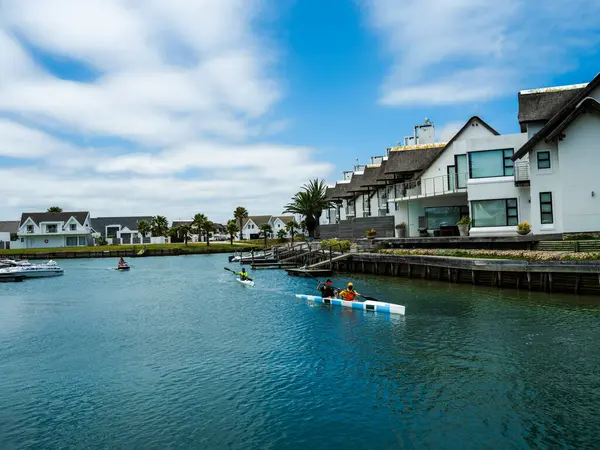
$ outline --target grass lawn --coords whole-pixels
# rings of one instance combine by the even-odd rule
[[[51,253],[93,252],[114,251],[138,251],[145,247],[149,250],[162,249],[180,249],[182,253],[188,252],[193,253],[203,253],[232,252],[258,247],[253,243],[248,243],[233,245],[233,246],[228,243],[212,243],[208,246],[204,243],[188,243],[187,247],[182,243],[172,243],[174,244],[120,245],[75,247],[41,248],[0,250],[0,255]]]

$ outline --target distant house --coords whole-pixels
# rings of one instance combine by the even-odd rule
[[[179,220],[177,221],[173,221],[171,227],[179,227],[183,225],[187,225],[192,226],[191,240],[188,242],[205,242],[205,236],[200,236],[195,232],[195,228],[192,220]],[[225,226],[217,223],[213,223],[215,227],[215,232],[211,233],[212,239],[217,240],[223,240],[227,238],[225,234]],[[171,242],[182,242],[185,241],[181,238],[171,238]]]
[[[10,248],[11,235],[17,234],[19,227],[19,221],[0,221],[0,249],[6,249]]]
[[[250,216],[244,220],[242,231],[245,239],[258,239],[262,237],[260,234],[260,226],[263,224],[270,224],[273,230],[271,237],[276,235],[279,230],[284,229],[288,223],[295,219],[294,216]]]
[[[35,212],[33,213],[23,213],[21,219],[17,233],[18,237],[18,241],[13,243],[12,248],[45,248],[68,247],[86,246],[92,244],[92,232],[90,216],[89,212]]]
[[[145,221],[151,223],[153,217],[147,216],[136,216],[134,217],[100,217],[91,219],[93,232],[97,233],[107,239],[110,244],[121,244],[125,245],[130,244],[150,243],[150,235],[144,237],[139,233],[138,228],[140,222]]]

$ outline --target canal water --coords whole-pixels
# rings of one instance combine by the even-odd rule
[[[247,449],[343,449],[598,448],[600,433],[600,304],[599,299],[512,291],[417,280],[363,277],[354,280],[358,291],[384,300],[407,305],[407,316],[396,317],[312,304],[296,299],[293,293],[312,293],[316,283],[277,271],[254,271],[255,288],[240,285],[223,267],[227,265],[225,255],[134,259],[129,274],[108,270],[117,260],[71,260],[59,262],[67,270],[64,277],[0,285],[0,448]],[[336,276],[334,281],[342,286],[349,278]]]

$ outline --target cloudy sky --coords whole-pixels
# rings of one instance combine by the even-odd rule
[[[558,0],[547,2],[528,0],[428,0],[239,0],[0,0],[0,220],[16,219],[22,211],[44,210],[54,204],[66,209],[90,210],[93,215],[167,215],[172,221],[203,212],[216,221],[226,220],[235,206],[244,204],[251,214],[279,214],[287,199],[306,181],[316,176],[332,182],[357,159],[363,163],[398,141],[427,116],[435,122],[439,138],[447,138],[468,118],[477,113],[502,133],[518,132],[516,94],[521,89],[587,82],[600,70],[600,3],[596,0]]]

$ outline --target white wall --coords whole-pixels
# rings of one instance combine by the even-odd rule
[[[447,175],[447,166],[454,165],[454,155],[465,154],[468,150],[467,141],[473,139],[478,139],[493,136],[495,135],[492,133],[477,120],[474,120],[460,135],[450,146],[445,149],[434,163],[423,174],[421,178],[427,178]],[[415,151],[419,150],[411,150]]]
[[[54,236],[56,235],[37,236],[27,236],[23,235],[25,236],[20,236],[19,241],[18,247],[16,246],[13,248],[38,248],[42,249],[47,248],[51,248],[66,247],[66,238],[72,236],[63,235]],[[79,238],[80,237],[86,237],[81,235],[74,235],[73,237]],[[25,242],[20,242],[21,238],[23,238]],[[49,242],[44,242],[47,240]]]
[[[563,192],[561,188],[562,182],[558,149],[555,143],[548,143],[542,142],[536,146],[529,156],[530,164],[530,175],[531,185],[530,189],[531,205],[531,221],[533,234],[556,233],[562,233],[564,228],[563,221]],[[539,192],[552,192],[554,224],[541,224],[539,197]],[[537,153],[543,151],[551,151],[551,169],[538,170],[537,165]]]
[[[563,232],[572,232],[600,231],[600,117],[596,114],[583,114],[574,120],[566,130],[566,136],[558,145],[558,154],[560,174],[560,186],[562,191],[553,202],[553,209],[562,216]],[[600,95],[600,90],[596,90],[595,95]]]

